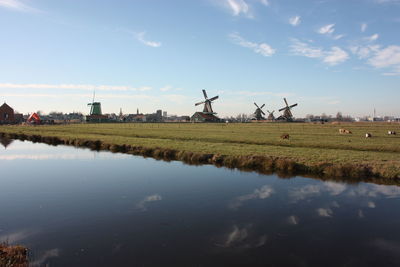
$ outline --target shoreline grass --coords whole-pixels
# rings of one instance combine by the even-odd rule
[[[27,267],[29,266],[28,259],[28,251],[25,247],[21,246],[12,246],[4,243],[0,243],[0,266],[7,267]]]
[[[396,136],[388,136],[386,131],[391,130],[400,132],[400,124],[378,123],[316,124],[266,123],[236,124],[194,124],[186,123],[176,124],[92,124],[41,126],[0,126],[1,135],[11,138],[58,145],[59,144],[71,145],[99,150],[107,150],[144,156],[167,160],[179,160],[191,164],[212,164],[225,167],[269,173],[276,172],[282,175],[312,175],[320,177],[339,177],[356,180],[379,178],[398,180],[400,176],[400,138]],[[339,127],[349,129],[354,133],[350,135],[341,135],[338,131]],[[290,140],[284,140],[280,138],[281,133],[290,133]],[[372,133],[373,138],[369,139],[364,138],[366,132]]]

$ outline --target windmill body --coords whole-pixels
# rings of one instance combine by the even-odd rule
[[[274,109],[271,113],[269,110],[267,110],[268,114],[269,114],[267,119],[270,121],[274,121],[275,119],[274,113],[275,111]]]
[[[101,106],[101,102],[95,102],[95,94],[94,92],[92,102],[87,104],[90,106],[90,115],[86,116],[86,121],[89,122],[108,122],[109,120],[109,118],[105,115],[102,114]]]
[[[218,96],[213,97],[209,99],[207,93],[204,89],[202,90],[205,100],[194,104],[196,105],[194,106],[203,105],[203,111],[201,112],[196,112],[191,118],[192,121],[197,122],[219,122],[220,120],[219,118],[215,116],[216,112],[215,113],[212,107],[213,100],[214,101],[220,97]]]
[[[265,115],[265,114],[262,109],[265,105],[264,103],[260,108],[254,101],[254,104],[257,108],[254,113],[255,119],[259,121],[261,120],[265,120],[266,119],[262,116],[264,115]]]
[[[297,103],[292,105],[289,105],[286,99],[285,97],[284,100],[286,106],[278,110],[281,112],[283,111],[283,115],[277,118],[280,120],[293,121],[293,115],[291,111],[291,109],[298,105]]]

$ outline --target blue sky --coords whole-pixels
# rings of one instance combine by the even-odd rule
[[[375,107],[378,115],[400,115],[399,101],[400,91],[400,0],[171,0],[167,1],[159,0],[79,0],[0,0],[0,101],[5,101],[17,110],[25,113],[41,110],[45,112],[55,111],[88,113],[87,103],[91,101],[93,90],[96,89],[96,100],[101,101],[104,112],[118,113],[120,108],[126,113],[134,113],[138,107],[141,112],[150,113],[160,108],[171,114],[190,115],[200,108],[193,105],[203,99],[201,89],[205,88],[210,96],[219,95],[219,99],[215,101],[214,110],[221,116],[255,112],[253,102],[265,103],[268,110],[277,110],[283,106],[283,96],[291,103],[300,103],[292,112],[298,117],[324,113],[334,115],[339,111],[356,116],[371,115]]]

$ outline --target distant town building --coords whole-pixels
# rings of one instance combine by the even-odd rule
[[[1,106],[0,107],[0,123],[3,124],[8,124],[15,123],[14,110],[10,106],[5,103]]]
[[[163,113],[163,117],[166,118],[167,118],[167,111],[164,111]]]

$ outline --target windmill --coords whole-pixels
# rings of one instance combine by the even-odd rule
[[[267,110],[268,114],[269,114],[267,119],[271,121],[275,120],[275,118],[274,114],[275,110],[274,109],[271,113],[269,110]]]
[[[266,114],[262,111],[262,109],[265,105],[264,103],[260,108],[254,101],[254,104],[257,108],[255,112],[254,113],[256,120],[264,120],[266,119],[262,116]]]
[[[93,98],[91,103],[88,103],[88,106],[91,106],[90,113],[90,115],[102,115],[101,107],[101,103],[99,102],[94,102],[95,98],[95,91],[93,94]]]
[[[213,98],[208,98],[206,91],[203,88],[203,93],[205,100],[201,102],[196,103],[195,106],[197,106],[203,104],[204,104],[204,106],[203,113],[208,114],[216,114],[213,110],[211,105],[214,100],[218,99],[218,96],[212,97]]]
[[[287,106],[280,109],[279,110],[280,112],[283,111],[283,115],[282,115],[277,119],[280,119],[288,121],[292,121],[293,119],[293,115],[291,111],[292,108],[298,105],[297,103],[289,106],[287,101],[285,97],[284,100],[284,101],[286,105]]]

